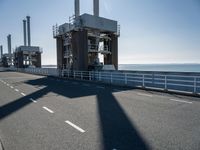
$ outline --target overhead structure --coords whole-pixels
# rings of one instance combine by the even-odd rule
[[[118,69],[118,38],[120,33],[119,28],[117,21],[109,19],[104,18],[99,16],[99,0],[93,0],[93,15],[88,14],[84,14],[80,15],[80,5],[79,0],[74,0],[75,8],[75,14],[73,17],[69,17],[69,22],[63,24],[59,26],[53,26],[53,35],[56,40],[57,44],[57,69],[84,70],[98,70],[106,66],[113,66],[113,68]]]
[[[20,46],[15,49],[14,56],[14,66],[18,68],[36,67],[39,68],[41,67],[41,54],[42,52],[40,47],[38,46],[31,46],[31,41],[30,24],[30,16],[27,16],[26,19],[28,20],[23,20],[23,24],[24,38],[24,45]],[[26,24],[27,22],[27,26]]]

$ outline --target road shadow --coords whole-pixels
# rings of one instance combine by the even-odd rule
[[[42,97],[50,92],[52,92],[65,97],[71,98],[75,98],[89,96],[96,95],[97,99],[98,108],[99,122],[101,126],[101,139],[102,139],[101,143],[104,150],[110,150],[114,149],[123,150],[146,150],[150,149],[147,143],[134,125],[128,117],[124,110],[117,100],[113,95],[112,89],[107,89],[87,88],[83,87],[83,85],[76,84],[72,81],[68,81],[67,83],[60,79],[53,80],[49,77],[44,77],[46,78],[41,78],[32,80],[28,80],[24,83],[34,86],[43,86],[44,88],[38,90],[24,97],[18,99],[5,105],[0,107],[0,120],[1,120],[18,111],[31,103],[30,98],[38,100]],[[59,80],[61,81],[55,81]]]

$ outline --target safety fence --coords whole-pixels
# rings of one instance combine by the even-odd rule
[[[199,94],[200,92],[200,74],[196,73],[188,73],[160,72],[151,72],[129,71],[102,71],[98,72],[90,71],[75,71],[63,70],[61,76],[65,78],[70,78],[83,80],[98,81],[103,83],[107,83],[116,85],[127,86],[144,88],[157,89],[167,91],[177,91],[186,93]]]
[[[61,71],[55,68],[33,68],[19,69],[13,68],[10,70],[28,73],[48,76],[52,76],[79,80],[94,81],[109,84],[124,86],[135,87],[154,89],[157,89],[167,91],[176,91],[186,93],[191,93],[196,95],[200,94],[200,73],[195,73],[173,72],[162,72],[128,71],[79,71],[63,70]]]

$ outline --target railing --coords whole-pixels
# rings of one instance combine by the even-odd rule
[[[106,83],[124,86],[129,86],[136,87],[153,89],[157,89],[167,91],[172,91],[196,94],[200,94],[200,75],[196,75],[181,73],[175,74],[177,73],[161,73],[153,72],[149,73],[137,72],[127,72],[113,71],[115,72],[107,71],[102,71],[98,72],[90,71],[91,72],[85,71],[75,71],[63,70],[61,76],[65,78],[70,78],[84,80],[96,81]]]
[[[31,68],[21,69],[11,68],[10,70],[23,72],[42,75],[49,76],[53,76],[66,78],[71,79],[101,82],[104,83],[116,85],[145,88],[162,90],[165,91],[171,91],[187,93],[191,93],[196,95],[200,95],[200,73],[186,73],[164,72],[157,72],[123,71],[98,71],[100,72],[94,71],[78,71],[64,70],[60,71],[54,68]]]
[[[21,72],[34,74],[38,75],[51,76],[59,77],[59,74],[61,74],[59,70],[55,68],[10,68],[9,70]]]

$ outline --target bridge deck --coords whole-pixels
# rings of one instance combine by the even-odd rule
[[[119,150],[134,149],[200,149],[199,137],[200,133],[200,103],[199,98],[181,96],[163,93],[146,91],[135,89],[125,88],[114,86],[99,85],[94,83],[90,83],[70,80],[62,80],[55,78],[12,72],[0,72],[0,130],[0,137],[6,150],[31,150],[40,149],[44,150],[57,149],[89,149],[94,150],[106,149],[110,150],[115,149]]]

